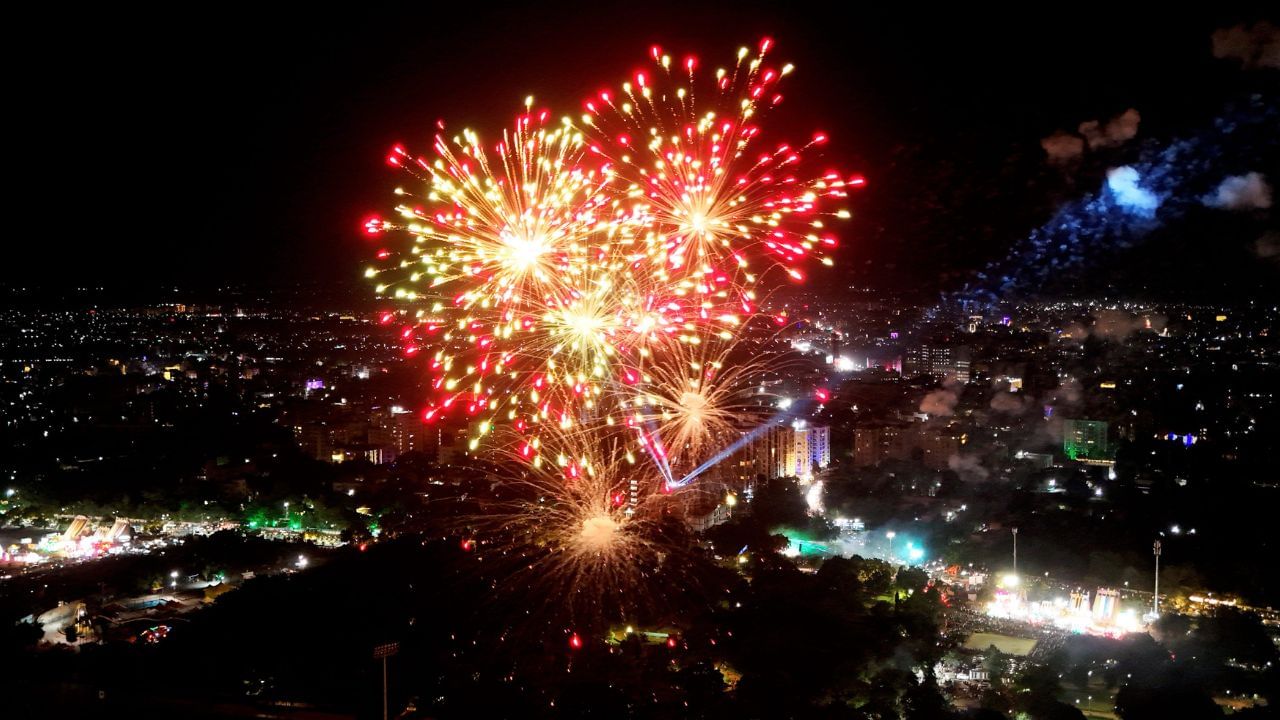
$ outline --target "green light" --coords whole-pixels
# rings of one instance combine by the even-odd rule
[[[1092,459],[1110,459],[1111,455],[1108,437],[1108,423],[1103,421],[1065,419],[1063,426],[1063,453],[1069,460]]]
[[[806,534],[790,528],[783,528],[774,531],[774,534],[781,534],[788,539],[787,553],[805,557],[821,557],[831,555],[832,551],[826,543],[812,540]]]

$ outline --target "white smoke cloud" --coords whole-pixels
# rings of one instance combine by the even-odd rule
[[[1205,205],[1231,210],[1249,210],[1270,208],[1272,204],[1272,189],[1263,175],[1257,172],[1250,172],[1244,175],[1226,177],[1214,193],[1204,199]]]
[[[1079,343],[1089,337],[1120,341],[1137,332],[1146,330],[1158,333],[1164,330],[1167,324],[1167,317],[1157,314],[1146,314],[1138,315],[1122,310],[1103,309],[1094,314],[1091,324],[1086,325],[1079,322],[1073,322],[1064,327],[1059,335],[1060,339],[1068,338]]]
[[[1013,414],[1020,414],[1027,409],[1027,405],[1028,401],[1023,397],[1017,394],[1009,392],[1001,392],[992,397],[989,405],[992,410],[997,412]]]
[[[1075,342],[1081,342],[1089,336],[1090,332],[1089,328],[1078,322],[1072,322],[1063,327],[1059,334],[1059,339],[1064,340],[1068,339]]]
[[[1118,340],[1123,340],[1135,332],[1146,328],[1146,319],[1122,310],[1115,310],[1105,309],[1097,312],[1094,317],[1094,324],[1090,333],[1097,337]]]
[[[1154,214],[1160,203],[1159,198],[1153,193],[1139,186],[1140,177],[1138,171],[1129,166],[1121,166],[1107,171],[1107,185],[1119,204],[1135,212],[1149,216]]]
[[[1263,21],[1249,26],[1241,25],[1216,30],[1212,36],[1213,52],[1215,57],[1240,61],[1245,69],[1266,68],[1280,69],[1280,30],[1270,23]]]
[[[962,480],[968,482],[979,482],[985,480],[989,477],[989,472],[981,463],[978,457],[974,455],[949,455],[948,460],[948,467],[959,475]]]
[[[1040,141],[1041,146],[1051,163],[1060,164],[1067,164],[1079,158],[1084,153],[1086,146],[1090,149],[1099,149],[1119,146],[1136,137],[1141,119],[1140,113],[1135,109],[1131,108],[1108,120],[1090,120],[1080,123],[1076,133],[1058,131]]]
[[[1077,135],[1059,131],[1048,137],[1041,140],[1040,144],[1046,153],[1050,162],[1057,164],[1066,164],[1080,157],[1084,153],[1085,141]]]
[[[1260,259],[1272,262],[1280,265],[1280,232],[1270,232],[1265,234],[1256,241],[1254,245],[1254,251]]]
[[[1139,112],[1131,108],[1104,123],[1096,120],[1087,121],[1080,124],[1078,131],[1085,139],[1091,149],[1119,146],[1136,136],[1141,119]]]
[[[937,417],[948,417],[953,415],[958,401],[958,394],[948,389],[940,389],[926,394],[920,403],[919,411]]]

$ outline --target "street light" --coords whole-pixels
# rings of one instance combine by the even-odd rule
[[[889,560],[892,562],[894,556],[893,551],[893,541],[896,536],[896,532],[892,531],[888,531],[885,535],[889,542]]]
[[[1153,553],[1155,560],[1154,591],[1153,594],[1153,617],[1158,617],[1159,611],[1159,563],[1162,547],[1160,540],[1156,540],[1153,545]]]
[[[286,501],[283,504],[284,512],[285,528],[288,529],[289,525],[289,517],[288,513],[289,503],[290,502]]]

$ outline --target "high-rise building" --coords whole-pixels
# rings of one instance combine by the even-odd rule
[[[1063,453],[1069,460],[1088,461],[1109,461],[1112,457],[1108,436],[1108,422],[1077,419],[1063,419]]]
[[[898,444],[898,436],[903,430],[901,426],[884,425],[868,427],[862,427],[854,429],[853,460],[856,467],[872,467],[880,465],[883,461],[893,456],[893,450]]]
[[[809,434],[808,444],[809,462],[812,469],[824,469],[831,464],[830,445],[830,428],[826,426],[811,426],[807,429]]]
[[[825,426],[810,426],[799,420],[790,424],[779,423],[760,430],[729,462],[736,467],[739,478],[749,481],[759,476],[771,479],[786,477],[810,477],[830,464],[830,428]]]
[[[440,427],[435,424],[427,424],[417,413],[393,413],[384,426],[389,432],[391,443],[399,453],[420,452],[434,457],[440,445]]]
[[[967,347],[932,346],[922,345],[907,349],[902,365],[902,373],[907,376],[931,375],[941,380],[953,380],[964,383],[970,380],[970,353]]]
[[[906,425],[883,425],[856,428],[854,432],[853,455],[854,465],[860,467],[875,467],[888,460],[907,460],[919,453],[919,458],[926,467],[935,470],[946,470],[949,466],[949,458],[958,454],[965,439],[948,427],[939,427],[924,423],[911,423]]]

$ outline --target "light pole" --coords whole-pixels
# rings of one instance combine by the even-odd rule
[[[893,541],[896,536],[896,532],[892,531],[888,531],[885,535],[889,542],[889,561],[892,563],[894,555],[893,554]]]
[[[377,646],[373,650],[373,655],[374,659],[381,659],[383,668],[382,678],[383,692],[383,720],[387,720],[388,715],[387,706],[387,658],[398,653],[399,647],[398,641]]]
[[[1160,541],[1156,540],[1153,545],[1153,553],[1155,560],[1155,570],[1153,600],[1153,617],[1158,617],[1159,609],[1159,562],[1162,546]]]
[[[1012,528],[1013,546],[1013,573],[1016,577],[1018,574],[1017,559],[1017,540],[1018,530],[1017,526]]]
[[[285,529],[287,530],[289,527],[289,517],[288,513],[289,503],[290,502],[286,501],[283,503],[284,513]]]

